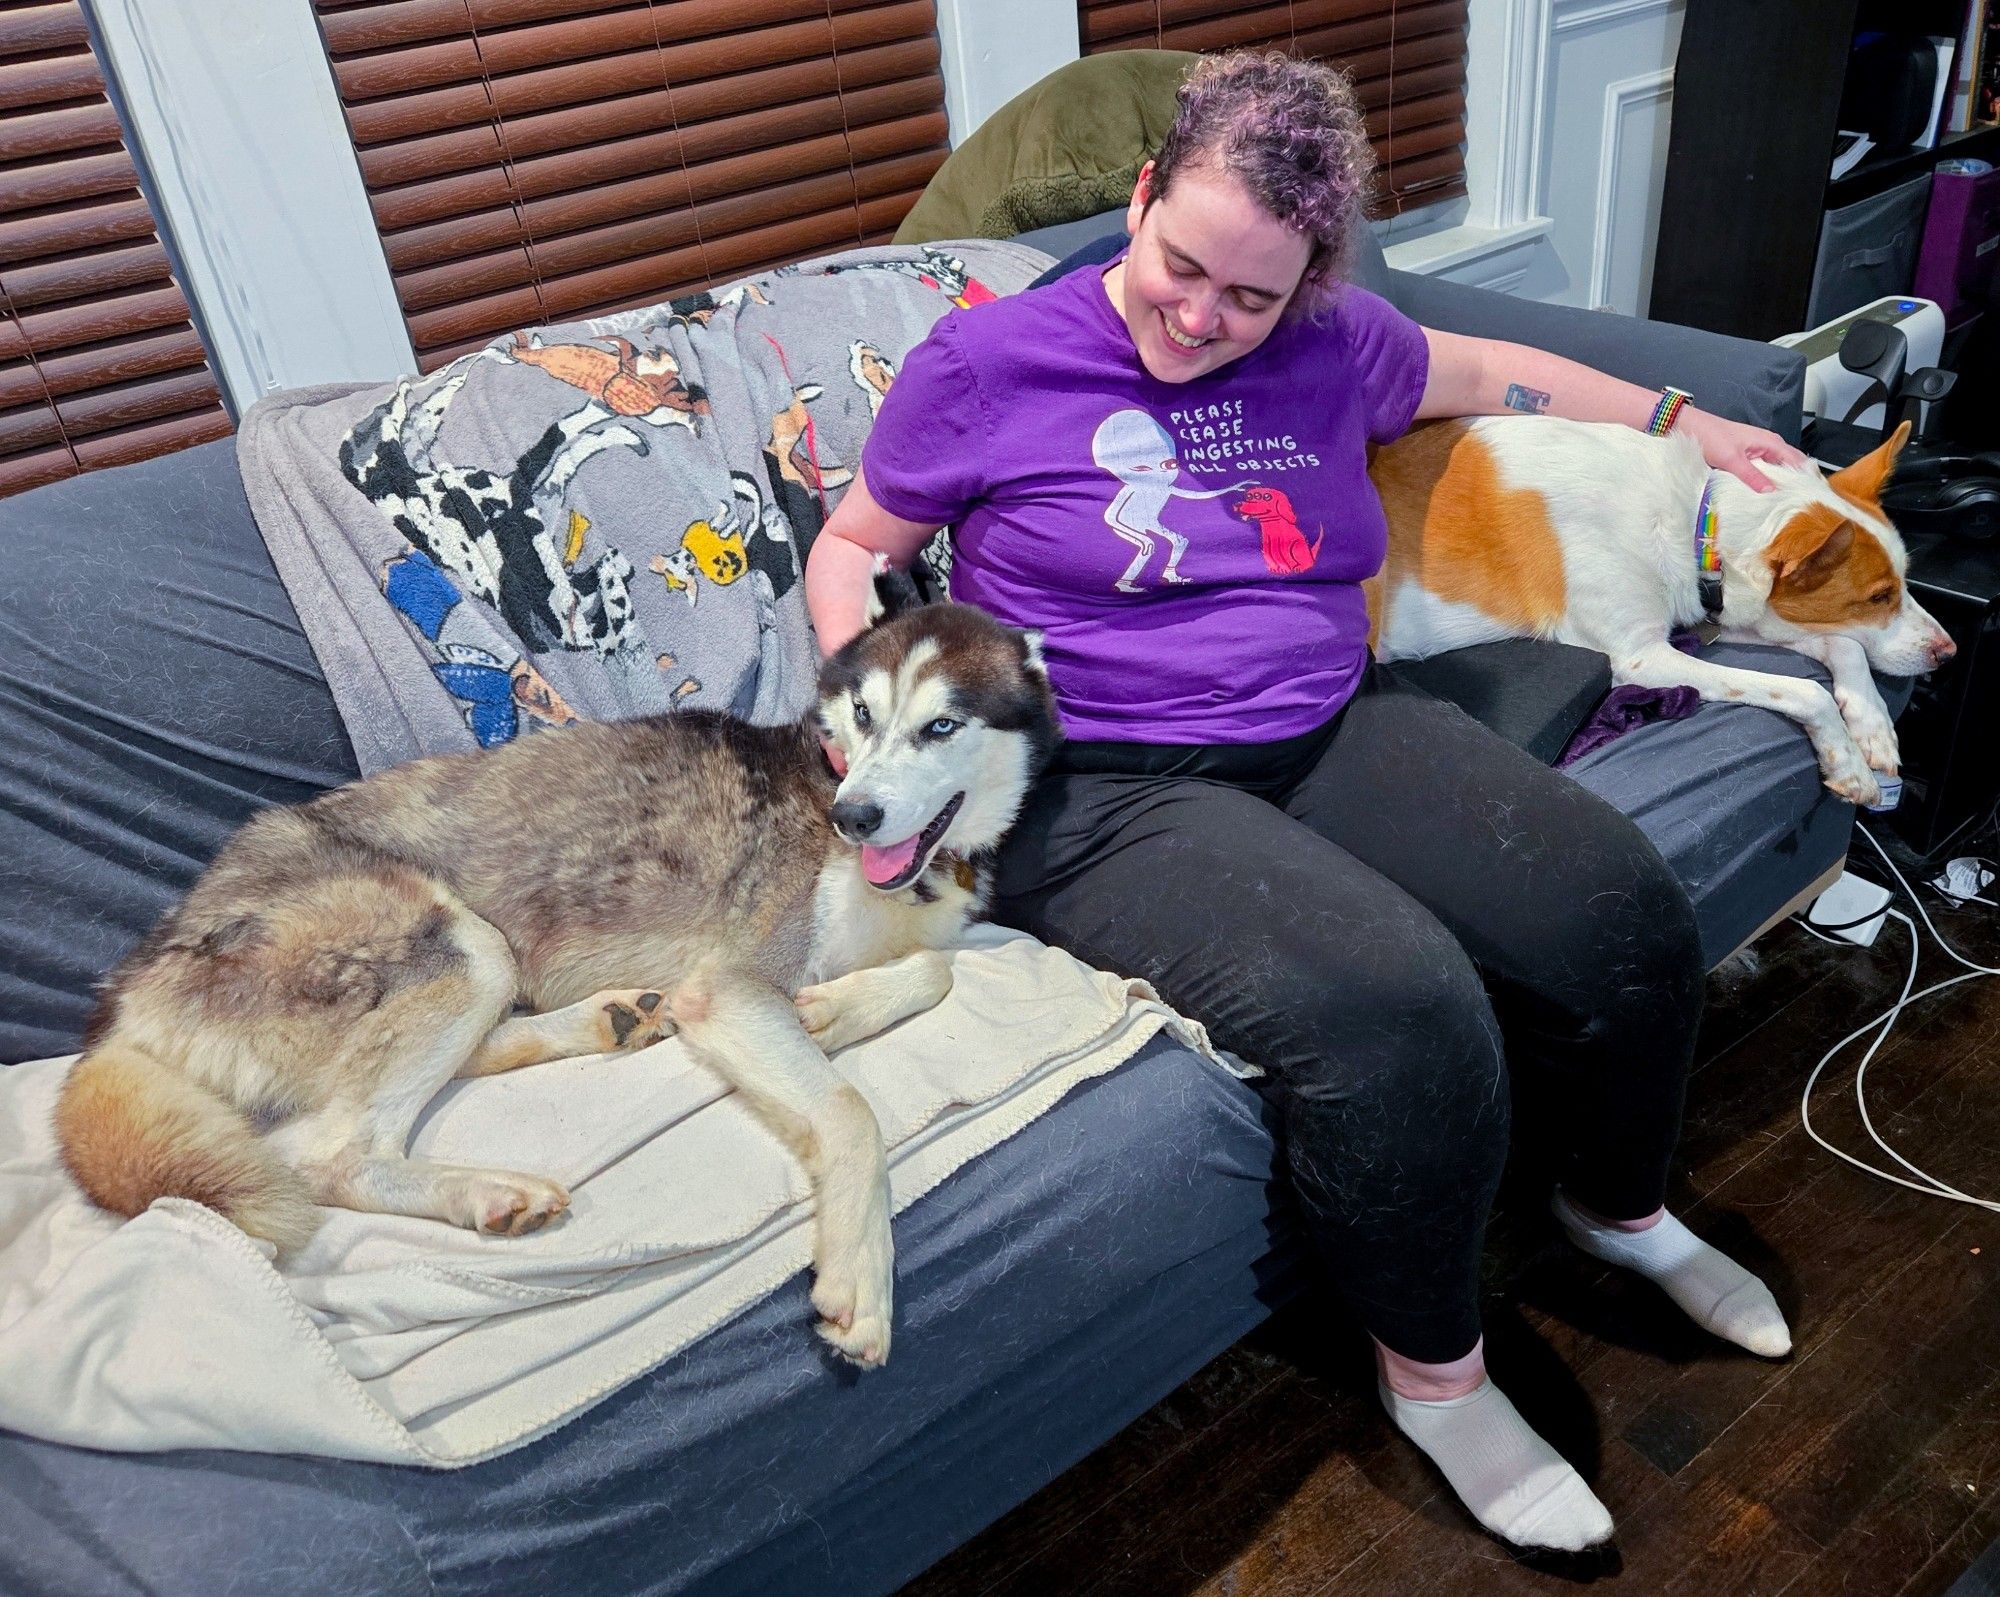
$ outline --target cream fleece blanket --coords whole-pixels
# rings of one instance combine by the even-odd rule
[[[264,1247],[200,1205],[167,1199],[124,1224],[87,1203],[60,1170],[50,1124],[67,1059],[0,1070],[0,1426],[59,1442],[117,1450],[217,1447],[456,1467],[529,1443],[664,1360],[806,1267],[812,1232],[808,1183],[792,1159],[722,1083],[674,1040],[636,1054],[557,1062],[447,1088],[418,1122],[413,1154],[547,1174],[569,1186],[572,1212],[549,1230],[519,1239],[484,1238],[437,1222],[330,1210],[318,1235],[279,1272]],[[885,1132],[896,1211],[1054,1106],[1074,1085],[1119,1066],[1163,1028],[1206,1054],[1202,1029],[1168,1011],[1145,985],[1098,972],[1028,937],[980,926],[954,954],[955,989],[941,1006],[835,1057],[873,1106]]]

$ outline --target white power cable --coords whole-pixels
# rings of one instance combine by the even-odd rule
[[[2000,968],[1982,966],[1962,956],[1945,941],[1933,923],[1919,896],[1881,844],[1866,827],[1857,823],[1855,830],[1868,841],[1909,897],[1933,937],[1941,948],[1956,962],[1970,971],[1988,975],[2000,975]]]
[[[1864,1023],[1831,1047],[1810,1073],[1802,1095],[1801,1110],[1803,1128],[1817,1144],[1840,1159],[1876,1177],[1919,1192],[2000,1213],[2000,1201],[1974,1197],[1923,1171],[1889,1145],[1876,1129],[1867,1108],[1864,1092],[1866,1072],[1903,1010],[1923,998],[1981,976],[2000,975],[2000,969],[1977,964],[1957,952],[1941,937],[1916,893],[1880,844],[1865,828],[1857,825],[1903,888],[1939,946],[1967,972],[1913,993],[1922,948],[1913,922],[1898,910],[1885,910],[1886,917],[1901,922],[1911,937],[1910,965],[1901,995],[1888,1010]],[[1905,1169],[1921,1179],[1921,1184],[1870,1164],[1831,1144],[1810,1122],[1810,1098],[1818,1080],[1829,1063],[1852,1042],[1873,1029],[1876,1033],[1861,1061],[1855,1079],[1855,1096],[1862,1123],[1872,1141]]]

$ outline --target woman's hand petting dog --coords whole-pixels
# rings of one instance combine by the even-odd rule
[[[1688,406],[1681,412],[1679,430],[1696,439],[1710,468],[1728,472],[1759,493],[1768,492],[1774,486],[1758,468],[1757,461],[1788,466],[1804,466],[1807,456],[1772,431],[1729,420]]]

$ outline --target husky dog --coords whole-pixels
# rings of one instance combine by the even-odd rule
[[[569,1195],[546,1178],[408,1159],[406,1143],[421,1109],[446,1082],[597,1051],[638,1048],[674,1032],[732,1083],[808,1169],[817,1200],[814,1301],[823,1337],[861,1366],[880,1365],[891,1345],[892,1250],[885,1152],[873,1112],[824,1055],[940,1002],[951,981],[942,952],[985,903],[990,858],[1055,743],[1053,707],[1037,641],[961,605],[917,606],[907,577],[880,573],[866,629],[825,665],[817,708],[795,725],[761,728],[704,710],[550,729],[485,752],[424,758],[246,824],[187,896],[107,981],[55,1115],[67,1169],[96,1204],[130,1217],[168,1194],[206,1204],[283,1252],[313,1233],[317,1204],[438,1219],[491,1234],[520,1235],[561,1215]],[[848,774],[836,782],[820,748],[822,733],[842,750]]]

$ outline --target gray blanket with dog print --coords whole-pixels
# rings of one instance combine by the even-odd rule
[[[851,478],[867,431],[902,359],[944,313],[1024,288],[1050,259],[1022,245],[970,242],[850,250],[654,307],[505,336],[433,373],[378,386],[301,389],[264,399],[244,416],[237,447],[252,510],[331,688],[364,774],[425,754],[498,744],[540,726],[705,705],[764,723],[793,719],[811,702],[817,659],[800,581],[809,545]]]

